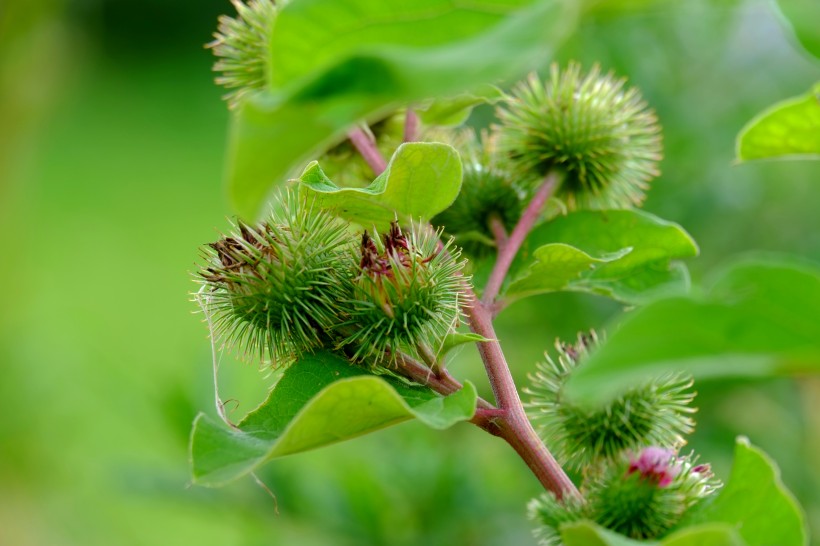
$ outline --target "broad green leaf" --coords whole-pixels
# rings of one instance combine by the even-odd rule
[[[260,465],[274,458],[301,452],[348,439],[414,418],[433,428],[442,429],[471,418],[475,412],[476,392],[472,384],[466,382],[463,389],[447,397],[441,397],[424,387],[408,385],[393,377],[372,375],[332,354],[318,353],[303,358],[288,368],[265,402],[241,421],[236,429],[231,429],[201,413],[195,420],[191,437],[191,457],[194,483],[210,486],[220,485],[250,473]]]
[[[454,201],[460,190],[462,178],[462,167],[458,152],[447,144],[415,142],[400,145],[384,172],[365,188],[340,188],[326,177],[317,162],[310,163],[300,178],[300,191],[319,207],[331,210],[340,217],[366,226],[375,225],[382,229],[398,216],[409,220],[428,219],[445,209]]]
[[[442,345],[439,351],[439,355],[445,355],[453,349],[465,344],[492,341],[476,333],[469,332],[465,333],[457,332],[456,333],[452,333],[446,336]]]
[[[566,393],[579,402],[604,403],[639,379],[671,372],[690,372],[697,378],[724,377],[756,377],[800,373],[820,373],[820,266],[758,259],[744,261],[730,268],[700,297],[677,297],[658,301],[630,313],[619,327],[610,329],[607,341],[592,354],[567,382]]]
[[[363,119],[374,119],[401,104],[471,91],[477,86],[516,76],[547,61],[557,45],[573,30],[577,5],[566,0],[484,0],[457,4],[447,0],[425,0],[410,2],[385,2],[381,0],[303,0],[286,4],[277,17],[272,35],[272,89],[246,101],[233,118],[229,138],[227,175],[231,200],[242,217],[255,218],[275,185],[283,182],[325,147],[339,141],[350,126]]]
[[[688,276],[684,267],[670,263],[674,259],[696,256],[699,250],[691,237],[679,226],[644,212],[624,210],[576,212],[557,218],[538,227],[530,234],[514,267],[513,281],[506,291],[506,298],[513,300],[534,294],[557,291],[577,291],[599,294],[630,303],[642,303],[657,296],[660,292],[680,291],[688,285]]]
[[[743,128],[738,136],[736,146],[736,161],[746,161],[760,159],[820,159],[820,82],[808,94],[777,103],[756,116]]]
[[[415,109],[421,121],[427,125],[450,126],[459,126],[466,122],[475,106],[495,103],[503,97],[503,93],[497,88],[493,86],[485,86],[484,88],[473,93],[463,93],[453,97],[434,99]]]
[[[778,0],[777,3],[781,12],[787,20],[800,44],[811,54],[820,60],[820,3],[815,0]]]
[[[693,508],[687,515],[684,524],[721,523],[733,526],[749,546],[804,546],[808,544],[805,516],[793,496],[782,483],[777,466],[765,453],[753,446],[744,438],[739,438],[735,450],[735,459],[729,479],[714,502]]]
[[[563,525],[561,529],[561,534],[564,546],[635,546],[642,545],[665,546],[748,546],[732,526],[724,524],[711,524],[699,525],[683,529],[668,536],[661,540],[648,540],[638,541],[603,528],[589,521],[581,521]]]

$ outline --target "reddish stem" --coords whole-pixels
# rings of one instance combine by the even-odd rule
[[[386,168],[386,163],[375,143],[365,131],[357,127],[348,132],[348,136],[351,142],[368,164],[376,176],[380,175]]]
[[[477,343],[478,348],[499,407],[506,415],[493,421],[497,428],[495,434],[503,438],[513,447],[546,489],[552,492],[559,500],[566,495],[581,496],[575,486],[535,432],[525,413],[509,368],[493,327],[490,313],[477,299],[472,290],[468,288],[468,296],[473,302],[466,310],[472,331],[492,341]]]
[[[494,238],[498,252],[501,253],[506,246],[508,241],[508,234],[501,218],[497,214],[493,214],[490,218],[488,224]]]
[[[482,300],[486,306],[492,305],[498,295],[512,263],[521,246],[540,215],[543,208],[556,186],[558,181],[557,173],[551,172],[546,177],[528,205],[503,247],[499,249],[496,263],[485,287]]]

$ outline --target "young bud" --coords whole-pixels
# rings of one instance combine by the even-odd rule
[[[461,283],[460,272],[463,266],[458,251],[446,245],[438,249],[438,233],[404,233],[395,221],[388,232],[381,238],[364,233],[358,255],[353,257],[352,270],[346,288],[349,298],[345,303],[348,320],[340,326],[340,332],[347,333],[339,345],[352,347],[353,359],[375,365],[380,363],[392,353],[399,350],[413,351],[421,344],[434,348],[454,326],[460,314]]]
[[[214,40],[207,45],[218,58],[213,70],[222,74],[216,78],[216,83],[230,90],[224,97],[228,102],[230,108],[236,108],[244,97],[251,92],[264,89],[268,80],[267,76],[269,52],[269,38],[277,10],[272,0],[247,0],[247,4],[239,0],[231,0],[238,14],[235,18],[224,15],[219,17],[218,31],[214,35]]]
[[[530,385],[525,391],[532,396],[527,406],[529,417],[538,425],[541,436],[559,460],[573,469],[589,472],[609,461],[617,460],[622,453],[647,445],[665,445],[678,447],[684,444],[684,437],[693,430],[692,414],[695,410],[689,406],[694,397],[691,378],[679,375],[671,375],[636,385],[602,408],[592,409],[576,405],[564,398],[563,387],[570,374],[597,343],[597,336],[593,332],[589,335],[579,335],[576,345],[555,342],[559,357],[555,360],[545,353],[546,361],[537,365],[536,373],[529,375]]]
[[[231,234],[208,246],[205,252],[207,263],[197,274],[202,286],[203,306],[213,327],[212,335],[224,344],[237,347],[246,354],[268,359],[275,365],[287,362],[290,358],[330,343],[327,333],[338,321],[338,301],[342,298],[341,285],[350,246],[345,226],[333,217],[303,206],[294,197],[284,200],[282,212],[273,214],[269,220],[253,227],[238,221]]]
[[[494,234],[491,226],[491,222],[499,222],[507,233],[512,231],[522,212],[523,204],[523,193],[513,182],[513,176],[501,169],[494,158],[492,139],[485,136],[479,141],[474,131],[461,131],[459,151],[463,162],[463,178],[461,191],[452,205],[433,219],[433,225],[442,226],[446,233],[453,235],[468,254],[478,256],[485,254],[495,246]]]
[[[555,194],[569,209],[590,208],[621,208],[640,205],[650,180],[659,174],[657,164],[661,157],[661,137],[655,114],[648,107],[635,88],[625,89],[625,79],[616,79],[612,73],[602,75],[598,66],[594,66],[587,76],[583,76],[578,63],[571,63],[563,73],[554,64],[551,68],[550,80],[543,84],[535,74],[514,89],[510,97],[499,109],[499,151],[522,181],[541,181],[548,172],[555,170],[564,173],[563,181]]]

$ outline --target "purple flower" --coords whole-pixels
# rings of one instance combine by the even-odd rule
[[[627,474],[628,475],[638,472],[645,479],[653,481],[661,488],[668,486],[681,471],[681,466],[676,457],[676,454],[674,450],[652,446],[644,449],[637,458],[631,459]]]

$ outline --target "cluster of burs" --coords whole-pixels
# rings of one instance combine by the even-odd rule
[[[353,362],[387,374],[400,353],[428,362],[459,324],[471,268],[497,250],[493,222],[512,231],[532,195],[550,172],[560,177],[546,216],[582,209],[615,209],[639,206],[661,159],[661,137],[657,120],[636,89],[594,67],[586,74],[574,63],[563,70],[553,65],[546,81],[534,76],[494,98],[497,122],[479,134],[470,128],[421,125],[417,139],[448,143],[459,151],[463,164],[462,191],[452,205],[429,223],[420,221],[384,226],[351,226],[295,191],[283,192],[266,220],[254,225],[237,221],[231,233],[205,248],[205,263],[197,275],[202,286],[198,294],[217,341],[264,362],[281,367],[306,353],[322,349],[339,353]],[[556,499],[550,492],[531,502],[530,511],[543,544],[560,545],[560,524],[586,518],[633,538],[657,538],[680,522],[688,509],[719,487],[708,466],[678,454],[693,426],[691,380],[676,375],[638,385],[605,407],[593,410],[574,405],[561,397],[565,380],[598,340],[591,333],[570,344],[559,343],[557,357],[548,359],[531,375],[529,413],[560,462],[580,479],[582,498]],[[266,84],[268,29],[277,9],[267,0],[251,0],[247,5],[237,2],[238,17],[222,17],[213,47],[218,57],[219,82],[231,90],[227,98],[233,107]],[[348,143],[340,143],[317,157],[324,170],[351,185],[368,183],[372,175]],[[401,142],[403,110],[369,127],[376,146],[388,157]]]
[[[683,375],[669,375],[636,385],[603,407],[589,408],[572,403],[562,396],[564,385],[569,376],[598,342],[597,334],[579,334],[575,344],[556,342],[556,358],[546,355],[546,360],[538,364],[536,372],[530,375],[528,414],[564,468],[577,474],[582,483],[581,492],[584,501],[570,497],[559,500],[548,492],[530,502],[529,515],[539,526],[536,533],[545,546],[561,545],[559,530],[563,523],[584,519],[593,520],[604,527],[636,539],[660,537],[684,519],[688,510],[715,492],[721,485],[706,464],[698,464],[696,455],[677,456],[678,451],[685,443],[685,436],[693,431],[692,379]]]

